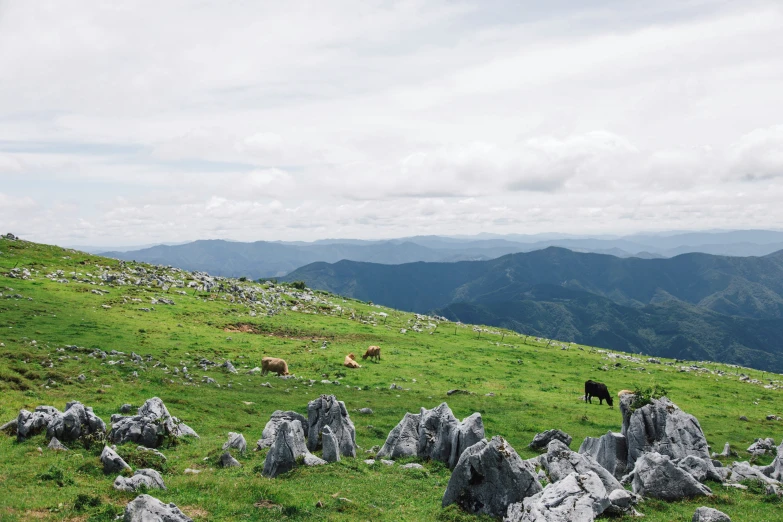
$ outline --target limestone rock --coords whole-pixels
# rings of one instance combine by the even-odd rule
[[[242,434],[238,433],[229,432],[228,436],[228,440],[223,444],[222,449],[227,451],[230,447],[237,450],[243,455],[246,451],[246,447],[247,447],[245,439]]]
[[[12,435],[17,433],[18,418],[16,418],[3,424],[0,428],[0,432],[3,432]]]
[[[132,477],[127,478],[120,475],[115,480],[113,485],[114,489],[131,492],[136,491],[143,485],[149,489],[166,489],[165,485],[161,476],[155,469],[138,469]]]
[[[425,467],[420,464],[416,463],[407,463],[409,464],[402,465],[401,468],[404,469],[416,469],[423,470],[424,468]]]
[[[389,434],[383,446],[377,454],[378,457],[398,458],[416,456],[419,438],[419,426],[421,415],[417,414],[406,413],[402,420],[392,430]]]
[[[271,416],[262,433],[262,438],[257,441],[257,450],[259,450],[272,446],[276,438],[280,425],[285,421],[290,421],[298,420],[302,426],[307,426],[307,419],[302,415],[296,412],[288,411],[276,410]]]
[[[698,481],[703,483],[707,480],[711,480],[719,482],[723,482],[723,478],[721,474],[719,474],[711,460],[706,460],[690,455],[675,462],[677,466],[690,474]]]
[[[672,459],[679,459],[692,455],[705,460],[710,460],[709,446],[698,421],[695,417],[684,412],[667,398],[652,399],[650,403],[632,412],[630,406],[633,399],[633,395],[623,395],[620,400],[621,411],[623,416],[622,433],[626,438],[628,449],[628,469],[632,469],[637,459],[645,453],[653,452],[668,456]]]
[[[81,403],[77,401],[67,403],[65,411],[61,414],[55,414],[51,422],[47,428],[47,437],[56,437],[60,440],[66,442],[78,440],[83,437],[95,435],[102,437],[106,430],[106,426],[103,420],[94,414],[92,408],[86,407]]]
[[[68,451],[68,448],[63,445],[56,437],[53,437],[50,442],[48,446],[48,449],[55,451]]]
[[[172,503],[166,504],[157,499],[146,494],[142,494],[137,497],[126,506],[123,519],[123,522],[192,522],[192,519],[188,517]]]
[[[569,447],[572,441],[572,437],[559,429],[551,429],[544,432],[536,434],[532,442],[529,444],[529,448],[535,450],[545,449],[552,440],[559,440]]]
[[[777,456],[770,465],[757,468],[766,476],[774,480],[781,482],[783,482],[783,442],[777,447]]]
[[[611,503],[600,479],[595,473],[589,471],[582,474],[573,472],[564,477],[561,481],[550,484],[541,492],[509,507],[504,522],[591,522],[610,507]]]
[[[768,453],[775,453],[775,444],[774,439],[770,438],[763,439],[757,438],[751,446],[747,450],[751,455],[758,456],[764,455]]]
[[[607,494],[615,490],[623,488],[619,481],[590,455],[577,453],[571,450],[560,440],[554,439],[548,444],[547,451],[541,460],[542,467],[546,470],[551,481],[555,483],[563,479],[571,473],[582,475],[592,471],[600,480]]]
[[[303,464],[307,466],[316,466],[328,464],[326,461],[312,454],[306,453],[303,459]]]
[[[131,471],[131,467],[111,448],[109,446],[105,446],[100,456],[100,459],[103,465],[103,470],[105,474],[112,474],[121,472],[125,470]]]
[[[759,469],[746,462],[733,462],[729,468],[726,480],[731,483],[738,483],[744,480],[756,480],[764,483],[768,485],[772,485],[776,487],[781,486],[779,481],[768,476]]]
[[[351,420],[344,403],[340,401],[333,395],[321,395],[320,397],[308,403],[307,436],[307,447],[310,451],[314,451],[322,447],[322,431],[325,426],[329,426],[338,443],[339,452],[342,456],[355,457],[356,453],[355,428]]]
[[[619,480],[626,473],[627,465],[627,455],[628,451],[625,437],[622,434],[609,431],[604,435],[598,438],[586,437],[580,447],[578,453],[592,456],[597,462]]]
[[[192,436],[199,438],[195,431],[175,417],[171,415],[161,399],[154,397],[147,400],[138,410],[136,416],[126,416],[112,415],[112,428],[109,434],[109,440],[117,444],[132,442],[151,448],[159,447],[167,437],[177,437]]]
[[[667,455],[662,455],[655,452],[650,452],[642,455],[636,462],[634,469],[631,474],[633,492],[640,495],[652,497],[664,500],[676,500],[688,497],[711,496],[711,490],[706,486],[700,483],[689,473],[676,466]]]
[[[721,511],[708,507],[699,507],[695,512],[692,518],[692,522],[731,522],[730,517]]]
[[[237,467],[241,467],[241,463],[234,458],[227,450],[221,456],[219,460],[219,464],[221,468]]]
[[[301,424],[297,419],[292,421],[283,421],[280,425],[278,429],[275,441],[270,448],[265,460],[263,468],[262,475],[268,477],[273,478],[282,473],[286,473],[295,467],[297,463],[297,459],[302,458],[309,454],[305,443],[303,430]]]
[[[126,414],[131,412],[133,407],[132,406],[132,405],[128,403],[124,403],[120,408],[120,413]]]
[[[456,502],[464,511],[475,514],[487,514],[494,517],[499,517],[505,515],[509,506],[543,490],[535,477],[523,464],[522,460],[511,446],[501,437],[495,436],[488,442],[484,439],[466,449],[461,455],[454,469],[442,501],[443,508]]]
[[[326,462],[335,462],[340,460],[340,455],[338,443],[336,438],[332,432],[330,426],[324,426],[322,433],[322,442],[323,450],[322,454],[323,458]]]

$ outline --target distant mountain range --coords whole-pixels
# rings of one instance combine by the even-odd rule
[[[413,263],[394,265],[349,261],[312,263],[290,273],[284,280],[304,280],[308,286],[401,309],[422,312],[434,311],[453,320],[506,327],[528,334],[645,354],[701,360],[706,359],[783,372],[783,251],[759,257],[734,257],[695,253],[664,259],[621,258],[608,255],[575,252],[561,248],[552,247],[532,252],[507,255],[493,260],[449,263]]]
[[[636,257],[647,259],[672,257],[683,253],[696,252],[734,256],[762,256],[783,249],[783,232],[759,230],[679,233],[675,234],[586,237],[551,234],[494,236],[489,234],[459,237],[421,236],[379,241],[340,239],[328,239],[312,242],[269,242],[261,241],[249,243],[220,240],[202,240],[176,245],[159,245],[146,248],[129,250],[125,247],[106,252],[89,247],[89,251],[116,258],[176,266],[190,270],[204,270],[216,275],[257,278],[280,277],[302,266],[319,261],[331,263],[342,260],[361,261],[388,264],[401,264],[419,261],[434,262],[453,262],[471,260],[491,260],[511,253],[530,252],[553,246],[567,248],[576,252],[604,253],[624,258]]]

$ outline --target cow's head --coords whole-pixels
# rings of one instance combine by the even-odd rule
[[[607,404],[611,407],[613,407],[613,398],[609,395],[606,400],[607,400]]]

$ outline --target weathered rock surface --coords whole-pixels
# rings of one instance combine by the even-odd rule
[[[118,476],[115,480],[113,485],[114,489],[131,492],[138,490],[142,485],[149,489],[166,489],[164,482],[159,472],[153,469],[138,469],[132,477],[128,477]]]
[[[377,454],[378,458],[382,457],[395,458],[416,456],[419,438],[419,426],[421,415],[417,414],[405,413],[405,415],[395,428],[390,432],[383,446]]]
[[[161,399],[154,397],[145,402],[138,410],[137,415],[127,417],[116,415],[112,415],[112,428],[109,434],[109,441],[119,444],[133,442],[149,448],[155,448],[161,445],[167,437],[178,437],[191,436],[198,437],[195,431],[175,417],[171,415]]]
[[[63,445],[56,437],[53,437],[50,441],[49,446],[48,444],[48,449],[55,451],[68,451],[68,448]]]
[[[243,435],[239,433],[229,432],[228,435],[228,440],[223,444],[222,449],[227,450],[231,448],[238,450],[240,453],[244,454],[247,448],[246,441]]]
[[[137,497],[126,506],[123,519],[123,522],[192,522],[192,519],[188,517],[173,503],[166,504],[157,499],[146,494],[142,494]]]
[[[219,460],[219,464],[221,468],[240,467],[241,463],[234,458],[227,450],[226,452],[222,454]]]
[[[766,476],[774,480],[781,482],[783,482],[783,442],[777,447],[777,456],[770,465],[756,468]]]
[[[726,480],[731,483],[738,483],[744,480],[755,480],[760,481],[768,485],[776,486],[774,487],[777,488],[781,485],[779,481],[763,473],[762,469],[751,466],[748,462],[733,462],[732,464],[728,469]]]
[[[20,410],[17,420],[17,438],[22,440],[45,431],[48,438],[57,437],[60,441],[69,442],[75,441],[83,437],[94,436],[102,437],[106,430],[105,422],[94,414],[92,408],[86,407],[78,401],[73,401],[66,404],[66,409],[63,413],[51,406],[39,406],[32,412],[25,410]]]
[[[619,481],[606,469],[597,462],[592,456],[571,451],[561,440],[553,439],[547,447],[547,453],[543,455],[540,463],[547,472],[552,483],[556,483],[572,473],[582,475],[591,472],[599,477],[607,494],[615,490],[623,488]]]
[[[552,440],[559,440],[569,447],[572,441],[572,437],[566,433],[558,429],[551,429],[544,432],[536,434],[533,440],[529,445],[529,449],[538,450],[545,449]]]
[[[347,457],[356,457],[355,428],[351,420],[344,403],[340,401],[333,395],[321,395],[320,397],[308,403],[307,436],[307,447],[309,451],[314,451],[322,447],[322,431],[325,426],[329,426],[337,441],[340,454]]]
[[[423,470],[424,468],[425,467],[418,463],[407,463],[409,464],[402,465],[401,468],[404,469],[414,469]]]
[[[690,474],[698,481],[703,483],[707,480],[711,480],[719,482],[723,482],[723,477],[716,469],[711,460],[706,460],[690,455],[675,462],[677,466]]]
[[[770,438],[763,439],[757,438],[751,446],[747,450],[751,455],[758,456],[764,455],[768,453],[773,454],[775,453],[775,444],[774,439]]]
[[[652,399],[650,403],[634,411],[629,409],[634,395],[623,395],[620,400],[621,411],[623,416],[622,433],[626,438],[628,449],[628,469],[633,468],[637,459],[646,453],[654,452],[675,459],[679,459],[692,455],[708,461],[710,457],[708,444],[698,421],[695,417],[684,412],[666,397]]]
[[[310,454],[305,444],[303,428],[298,420],[284,421],[279,425],[275,441],[270,448],[265,460],[263,468],[262,475],[268,477],[273,478],[294,468],[297,464],[297,459],[306,457]]]
[[[533,474],[529,471],[513,448],[501,437],[495,436],[488,442],[484,439],[466,449],[460,457],[450,479],[442,501],[443,507],[456,503],[465,511],[475,514],[486,514],[496,517],[505,515],[509,506],[543,490]]]
[[[131,471],[131,467],[111,448],[109,446],[105,446],[100,456],[100,459],[103,465],[103,471],[107,474],[112,474],[121,472],[125,470]]]
[[[516,503],[510,506],[504,519],[507,522],[591,522],[610,507],[611,503],[600,479],[595,473],[589,471],[583,474],[573,472],[564,477],[561,481],[547,485],[542,492],[526,499],[521,503]]]
[[[257,450],[263,449],[271,446],[275,441],[280,425],[285,421],[291,422],[295,420],[299,421],[302,426],[307,426],[307,419],[302,415],[293,411],[288,411],[276,410],[271,416],[262,433],[262,438],[257,441]]]
[[[626,440],[622,434],[609,431],[604,435],[598,438],[586,437],[580,447],[578,453],[592,456],[597,462],[619,480],[626,473],[627,467],[627,456],[628,452]]]
[[[18,419],[19,418],[15,418],[3,424],[0,428],[0,432],[3,432],[12,435],[17,433]]]
[[[667,456],[654,452],[650,452],[642,455],[636,462],[634,469],[631,474],[633,492],[640,495],[652,497],[664,500],[676,500],[687,497],[710,496],[712,492],[708,487],[700,483],[688,472],[680,468]]]
[[[339,446],[336,438],[332,432],[330,426],[324,426],[322,433],[322,444],[323,448],[322,455],[323,459],[327,462],[335,462],[340,460]]]
[[[722,512],[713,508],[707,507],[700,507],[695,512],[692,518],[692,522],[732,522],[729,516]]]

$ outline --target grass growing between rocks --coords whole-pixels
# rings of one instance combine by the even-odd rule
[[[782,391],[738,381],[739,371],[767,383],[781,376],[706,362],[700,365],[727,374],[679,370],[684,364],[648,364],[607,358],[607,351],[529,338],[494,328],[476,332],[472,327],[419,320],[412,314],[319,293],[317,302],[304,299],[292,289],[277,295],[288,304],[279,314],[251,316],[248,304],[218,291],[83,283],[69,275],[121,271],[120,262],[56,247],[0,239],[0,351],[0,424],[15,417],[20,409],[46,404],[63,410],[67,401],[80,400],[108,423],[124,402],[137,407],[153,395],[162,398],[170,411],[198,432],[201,439],[184,439],[160,448],[169,460],[164,463],[135,451],[135,444],[117,448],[133,467],[147,466],[159,469],[169,490],[149,492],[164,502],[173,502],[195,520],[480,520],[453,508],[439,507],[451,472],[440,463],[424,461],[425,471],[364,464],[365,450],[380,445],[405,413],[447,402],[458,418],[481,412],[488,437],[502,434],[524,459],[536,455],[526,447],[536,433],[558,427],[573,436],[574,451],[585,438],[621,429],[620,410],[581,402],[584,381],[591,378],[605,383],[613,394],[622,389],[662,387],[678,406],[697,417],[715,452],[727,441],[747,461],[746,449],[756,437],[783,438],[783,421],[766,421],[767,414],[783,415]],[[18,443],[15,437],[0,433],[0,520],[112,520],[136,494],[113,490],[114,475],[104,477],[98,457],[103,446],[82,447],[71,442],[69,452],[51,452],[43,435]],[[229,431],[243,433],[252,449],[274,409],[290,409],[305,414],[307,402],[327,392],[345,402],[357,430],[358,458],[316,468],[301,467],[272,480],[260,476],[266,450],[236,456],[243,467],[223,470],[215,465]],[[780,521],[783,505],[757,488],[739,491],[711,483],[715,497],[668,503],[648,500],[636,508],[650,521],[689,520],[696,508],[708,504],[741,521]],[[247,374],[267,355],[286,358],[291,372],[304,380]],[[204,371],[196,364],[203,357],[219,364],[229,358],[240,372],[234,375],[215,365]],[[382,362],[361,361],[360,356],[369,344],[382,346]],[[87,356],[93,349],[125,351],[125,356],[96,359]],[[362,368],[350,371],[341,365],[348,352],[354,352]],[[30,270],[30,280],[6,277],[12,268]],[[158,296],[174,299],[175,305],[149,304]],[[59,270],[68,284],[44,277]],[[172,370],[187,366],[192,382]],[[143,364],[133,364],[131,351],[144,357]],[[463,389],[471,393],[446,396],[450,389]],[[373,415],[359,414],[358,408],[371,407]],[[221,385],[202,383],[204,375]],[[68,344],[87,350],[62,350]],[[323,378],[340,384],[320,384]],[[404,388],[390,390],[391,382]],[[123,358],[125,364],[107,364]]]

